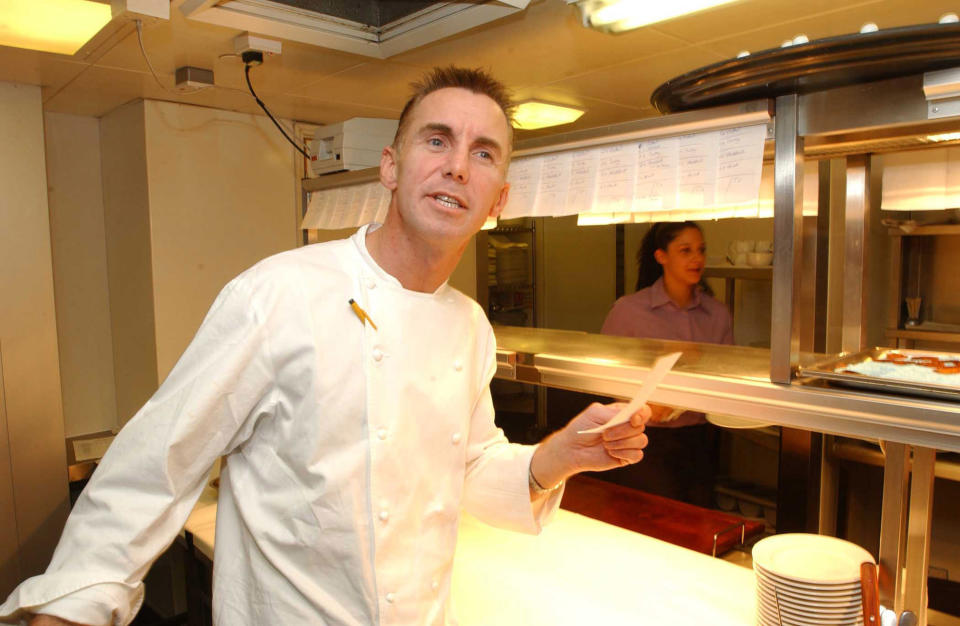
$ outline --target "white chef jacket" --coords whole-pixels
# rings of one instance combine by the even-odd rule
[[[495,369],[495,337],[479,305],[446,284],[431,294],[407,290],[376,264],[365,249],[366,226],[349,239],[306,247],[269,257],[230,282],[221,292],[189,347],[154,396],[120,432],[74,508],[47,572],[22,583],[0,608],[0,619],[12,620],[40,610],[87,624],[128,624],[143,601],[142,576],[184,525],[216,457],[227,455],[220,481],[214,563],[214,623],[223,625],[406,624],[453,624],[448,594],[460,507],[494,525],[536,534],[558,506],[560,491],[535,507],[530,502],[526,473],[534,447],[509,444],[494,423],[489,384]],[[347,301],[352,297],[377,326],[362,321]]]

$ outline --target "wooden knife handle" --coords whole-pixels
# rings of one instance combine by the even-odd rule
[[[877,566],[871,562],[863,562],[860,569],[864,626],[879,626],[880,623],[879,612],[878,581],[877,576]]]

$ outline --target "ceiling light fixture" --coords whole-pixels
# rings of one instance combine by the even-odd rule
[[[926,136],[926,140],[932,142],[940,142],[960,140],[960,132],[947,132],[949,133],[944,133]]]
[[[117,37],[129,32],[121,29],[137,20],[143,21],[169,20],[169,0],[43,0],[0,0],[0,45],[70,55],[85,60],[98,49],[118,42]]]
[[[582,109],[563,105],[554,104],[537,100],[526,100],[517,105],[513,114],[513,127],[522,130],[530,130],[566,124],[576,121],[586,112]]]
[[[112,19],[111,5],[88,0],[47,0],[41,3],[34,0],[0,0],[0,45],[63,54],[72,55]]]
[[[682,16],[718,6],[738,1],[739,0],[671,0],[667,2],[657,2],[649,0],[567,0],[568,4],[576,3],[581,13],[583,25],[606,32],[617,33]]]

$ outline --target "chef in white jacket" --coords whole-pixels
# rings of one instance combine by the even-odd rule
[[[47,573],[24,581],[0,608],[0,620],[36,624],[128,624],[143,602],[143,575],[179,532],[203,488],[209,468],[220,455],[227,459],[220,478],[214,565],[214,623],[226,625],[286,625],[451,624],[450,576],[461,507],[491,524],[536,534],[559,504],[563,480],[579,471],[607,469],[640,460],[647,439],[642,430],[648,409],[602,434],[576,434],[611,418],[619,407],[594,405],[536,447],[510,444],[495,425],[489,383],[495,370],[495,337],[478,304],[445,284],[466,245],[488,216],[498,215],[507,201],[506,173],[512,138],[504,87],[482,72],[448,67],[428,74],[403,112],[395,143],[383,150],[380,177],[393,196],[385,224],[365,226],[349,239],[300,248],[265,259],[230,282],[219,295],[194,339],[158,391],[119,434],[72,511]]]

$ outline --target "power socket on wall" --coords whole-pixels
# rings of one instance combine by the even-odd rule
[[[259,51],[266,55],[272,55],[281,53],[282,46],[280,41],[269,39],[251,34],[248,32],[237,36],[234,40],[235,53],[239,55],[249,51]]]

